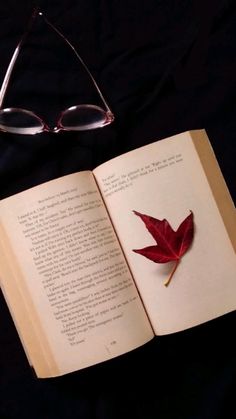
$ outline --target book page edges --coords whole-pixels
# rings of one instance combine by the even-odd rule
[[[197,152],[208,181],[211,190],[225,226],[226,230],[235,252],[236,254],[236,209],[221,171],[212,147],[209,140],[205,130],[196,130],[194,131],[189,131],[194,145]]]
[[[17,330],[29,362],[35,373],[38,378],[45,378],[60,375],[59,369],[54,358],[41,324],[26,284],[15,255],[10,246],[7,235],[1,223],[0,224],[0,278],[2,291]]]

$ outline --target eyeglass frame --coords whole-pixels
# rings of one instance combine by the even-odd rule
[[[75,131],[88,130],[97,128],[101,128],[113,122],[115,118],[97,83],[89,69],[78,52],[68,39],[64,36],[60,30],[58,29],[47,19],[39,8],[35,8],[32,14],[27,28],[17,45],[15,49],[5,74],[0,91],[0,112],[22,111],[27,114],[35,117],[41,123],[42,127],[40,130],[32,134],[32,135],[44,132],[48,132],[57,133],[61,131]],[[93,84],[104,106],[105,110],[98,106],[97,105],[87,104],[74,105],[62,111],[59,116],[56,127],[50,128],[41,117],[37,115],[32,111],[26,110],[28,109],[9,107],[11,108],[2,108],[5,99],[10,80],[14,67],[22,46],[30,31],[33,23],[36,16],[41,16],[47,25],[60,36],[73,51],[85,70]],[[105,119],[103,124],[95,127],[96,123],[87,124],[82,127],[78,127],[75,129],[68,129],[61,124],[61,121],[65,112],[72,110],[76,108],[86,108],[95,109],[104,112]],[[9,131],[2,129],[0,126],[0,131],[7,132]]]

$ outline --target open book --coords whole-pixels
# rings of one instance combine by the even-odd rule
[[[56,376],[77,370],[109,359],[143,345],[157,335],[172,333],[189,328],[236,309],[236,212],[205,131],[201,130],[183,133],[151,144],[127,153],[102,164],[93,171],[86,171],[69,175],[40,185],[1,201],[0,206],[0,272],[2,289],[30,363],[39,377]],[[165,264],[153,262],[132,250],[155,244],[153,239],[140,218],[133,211],[152,216],[160,220],[167,219],[175,231],[192,210],[195,230],[192,245],[183,257],[168,287],[164,283],[171,269],[171,262]]]

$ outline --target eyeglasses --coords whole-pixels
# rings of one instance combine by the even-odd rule
[[[44,132],[50,132],[57,133],[60,131],[81,131],[101,128],[113,122],[114,116],[95,80],[85,63],[74,47],[64,35],[45,17],[41,11],[35,9],[31,17],[28,28],[19,42],[14,52],[5,75],[0,91],[0,131],[16,134],[32,135]],[[36,15],[42,17],[46,23],[53,30],[66,42],[73,51],[86,71],[94,86],[103,104],[104,108],[91,104],[81,104],[69,107],[60,113],[55,127],[51,128],[44,122],[42,118],[32,111],[26,109],[10,107],[8,108],[3,108],[3,103],[14,66],[24,41],[29,32]]]

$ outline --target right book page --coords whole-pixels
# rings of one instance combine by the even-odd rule
[[[236,219],[234,206],[206,135],[204,131],[193,131],[180,134],[135,150],[118,157],[96,168],[94,174],[102,194],[147,312],[156,334],[166,334],[189,328],[236,309]],[[168,287],[163,284],[171,272],[171,263],[164,264],[156,263],[132,251],[156,244],[141,219],[134,214],[133,210],[160,219],[167,219],[175,231],[192,210],[194,217],[194,238],[190,248],[183,257]]]

